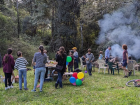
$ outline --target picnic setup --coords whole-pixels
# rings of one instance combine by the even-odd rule
[[[140,50],[140,0],[0,0],[0,105],[140,105]]]

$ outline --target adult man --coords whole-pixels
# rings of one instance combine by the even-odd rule
[[[108,47],[108,49],[106,49],[105,54],[105,60],[107,64],[110,57],[110,53],[111,47]]]
[[[74,47],[72,49],[74,52],[73,57],[74,55],[74,69],[78,68],[78,54],[77,49],[78,48]]]

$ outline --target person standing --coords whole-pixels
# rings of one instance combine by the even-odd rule
[[[74,55],[74,69],[78,68],[78,54],[77,49],[78,48],[74,47],[72,49],[74,52],[73,57]]]
[[[56,67],[56,71],[58,72],[58,78],[55,84],[55,86],[56,90],[59,84],[60,88],[62,88],[62,78],[64,73],[66,69],[66,57],[67,57],[65,53],[65,48],[64,47],[60,47],[59,50],[58,54],[56,58],[56,62],[58,62],[58,64],[57,65],[62,67],[62,70],[58,70]]]
[[[124,50],[123,53],[123,60],[122,69],[124,70],[125,74],[124,78],[128,78],[128,72],[129,72],[127,68],[126,70],[126,67],[128,63],[129,60],[128,57],[127,45],[123,44],[125,45],[122,45],[122,49]]]
[[[18,51],[17,54],[18,58],[16,59],[14,68],[18,70],[19,74],[19,90],[22,90],[22,75],[24,79],[24,90],[28,90],[27,85],[27,78],[26,80],[27,76],[27,70],[26,66],[28,63],[26,59],[22,57],[22,52]]]
[[[107,64],[110,57],[110,53],[111,47],[108,47],[105,52],[105,60],[106,64]]]
[[[68,72],[73,72],[73,66],[74,62],[73,51],[70,51],[69,54],[70,57],[71,55],[72,61],[68,63]]]
[[[92,52],[91,54],[91,49],[89,47],[88,52],[86,55],[86,61],[87,69],[90,77],[92,75],[91,70],[92,72],[92,63],[94,60],[94,56]]]
[[[14,69],[14,65],[15,65],[14,59],[12,55],[12,50],[13,49],[9,48],[8,47],[7,54],[4,55],[6,56],[4,56],[2,64],[3,64],[3,71],[5,75],[5,90],[12,88],[14,87],[10,84],[12,84],[11,80],[11,76]],[[8,79],[9,86],[7,86],[7,81]]]
[[[34,86],[34,90],[33,88],[32,92],[36,92],[36,88],[38,81],[40,75],[40,92],[42,92],[43,85],[44,81],[44,77],[46,72],[45,64],[47,63],[47,56],[48,55],[44,54],[44,49],[43,45],[40,45],[39,48],[39,52],[36,52],[34,55],[33,62],[35,66],[35,73]]]

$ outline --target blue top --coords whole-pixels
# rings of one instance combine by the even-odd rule
[[[47,55],[45,54],[41,54],[40,52],[36,52],[34,55],[33,62],[36,62],[35,68],[45,67],[45,65],[47,62]]]
[[[99,59],[100,60],[104,57],[102,56],[104,55],[100,54]]]
[[[110,58],[110,53],[109,49],[106,49],[105,54],[105,58]]]

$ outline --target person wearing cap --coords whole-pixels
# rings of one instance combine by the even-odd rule
[[[74,55],[74,69],[78,68],[78,54],[77,49],[78,48],[74,47],[72,49],[74,52],[73,57]]]
[[[110,59],[110,53],[111,47],[108,47],[105,52],[105,60],[107,64],[108,62],[109,57]]]

